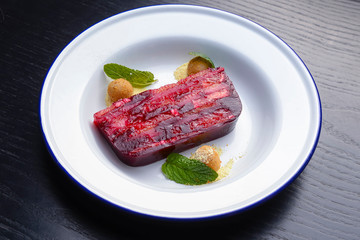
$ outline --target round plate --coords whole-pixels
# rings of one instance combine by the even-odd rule
[[[109,18],[93,26],[81,34],[64,49],[51,67],[44,83],[41,98],[41,120],[43,132],[52,155],[74,179],[91,192],[105,200],[123,208],[147,215],[172,218],[198,218],[222,215],[248,208],[268,198],[290,183],[304,168],[311,157],[318,141],[321,124],[321,109],[319,96],[314,82],[305,65],[292,49],[280,39],[264,28],[244,18],[222,11],[204,7],[185,5],[161,5],[128,11]],[[223,166],[231,159],[234,163],[229,175],[220,181],[199,186],[184,186],[166,179],[160,170],[164,160],[142,167],[130,167],[123,164],[115,155],[93,124],[93,114],[106,107],[104,97],[107,85],[103,71],[103,64],[114,62],[135,69],[151,71],[159,81],[150,87],[155,88],[175,81],[173,73],[176,68],[192,58],[190,51],[200,52],[209,56],[217,66],[223,66],[235,86],[243,103],[243,111],[234,130],[226,136],[208,143],[221,149],[221,157]],[[181,153],[189,157],[193,149]]]

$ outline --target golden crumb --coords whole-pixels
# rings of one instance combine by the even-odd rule
[[[229,175],[232,168],[233,166],[234,160],[233,158],[229,160],[225,166],[221,167],[217,173],[218,173],[218,176],[216,180],[214,181],[218,181],[228,176]]]
[[[196,150],[194,154],[193,155],[192,153],[190,158],[193,159],[198,160],[204,163],[215,171],[217,171],[219,170],[221,165],[221,161],[219,155],[216,150],[212,147],[207,145],[204,145]]]
[[[111,102],[115,102],[119,100],[120,99],[127,98],[133,95],[133,88],[130,82],[125,79],[120,78],[120,79],[113,80],[108,86],[108,94],[111,101]]]
[[[185,78],[189,75],[187,75],[187,70],[189,62],[188,62],[186,63],[185,63],[180,66],[175,70],[174,75],[175,79],[179,81],[180,80]]]
[[[212,67],[212,66],[211,62],[204,58],[200,56],[197,56],[190,60],[187,69],[187,75],[189,76]]]
[[[221,147],[217,146],[214,144],[212,144],[211,147],[215,149],[215,150],[218,154],[220,157],[223,153],[223,149]]]
[[[105,97],[105,103],[107,107],[108,107],[113,104],[107,91],[106,90]],[[137,88],[133,87],[133,92],[132,96],[145,91],[148,89],[144,88]]]

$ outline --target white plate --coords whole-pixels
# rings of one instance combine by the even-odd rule
[[[293,50],[271,32],[244,18],[222,11],[203,7],[184,5],[162,5],[128,11],[109,18],[88,29],[71,42],[60,54],[51,68],[44,83],[41,98],[41,121],[44,135],[53,156],[74,179],[91,192],[103,199],[123,208],[147,215],[174,218],[196,218],[216,216],[248,208],[268,198],[289,184],[304,168],[310,159],[318,141],[321,123],[321,109],[319,96],[313,80],[307,68]],[[163,160],[144,167],[130,167],[123,164],[116,156],[92,123],[94,113],[105,107],[104,98],[106,83],[102,69],[104,64],[114,62],[133,68],[152,71],[159,81],[151,88],[174,82],[173,72],[177,67],[190,59],[189,51],[198,51],[206,54],[219,66],[223,66],[234,84],[242,100],[244,107],[235,130],[228,135],[209,143],[221,148],[223,165],[232,158],[235,163],[229,176],[220,181],[200,186],[184,186],[167,180],[161,172]],[[182,153],[188,156],[194,149]]]

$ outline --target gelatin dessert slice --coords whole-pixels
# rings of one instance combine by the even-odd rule
[[[109,143],[120,160],[129,166],[143,166],[165,158],[172,152],[179,152],[225,135],[234,129],[237,120],[242,110],[241,100],[232,83],[222,67],[212,69],[210,68],[190,76],[175,83],[166,85],[157,89],[148,90],[128,98],[119,100],[107,108],[94,114],[94,123]]]

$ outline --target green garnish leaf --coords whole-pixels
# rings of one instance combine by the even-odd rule
[[[212,68],[215,68],[215,66],[212,60],[206,55],[202,53],[198,52],[189,52],[189,54],[194,56],[196,56],[194,57],[199,56],[205,59],[210,62]]]
[[[167,161],[162,165],[162,171],[167,178],[181,184],[190,185],[199,185],[214,181],[218,176],[217,172],[212,169],[205,164],[197,160],[191,159],[177,153],[172,153],[167,157]]]
[[[128,68],[128,67],[114,63],[110,63],[105,65],[104,66],[104,71],[107,76],[113,79],[116,79],[123,78],[129,81],[132,85],[134,87],[142,88],[147,86],[150,85],[156,81],[156,79],[154,79],[154,75],[150,72],[146,71],[142,71]]]

